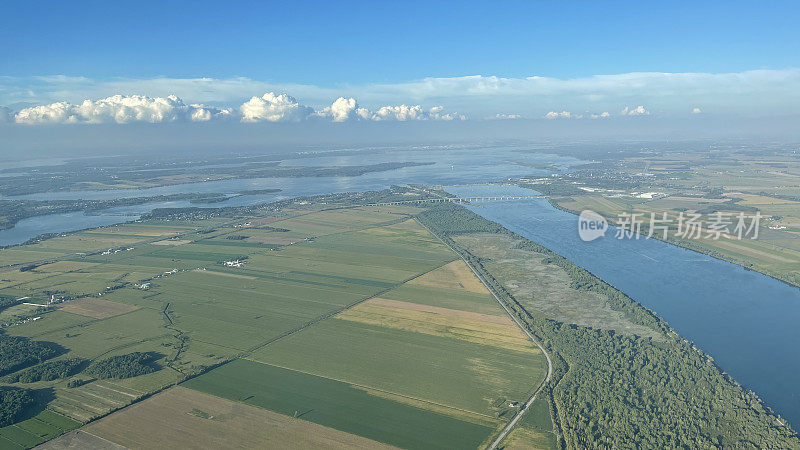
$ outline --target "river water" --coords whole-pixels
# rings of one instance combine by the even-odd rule
[[[469,207],[472,211],[564,256],[622,291],[636,301],[653,310],[674,329],[713,357],[719,366],[745,387],[754,391],[772,408],[795,425],[800,424],[800,360],[798,353],[800,346],[800,289],[739,266],[653,239],[615,239],[613,226],[602,238],[587,243],[578,237],[576,216],[555,208],[543,199],[526,201],[483,203]],[[485,186],[451,187],[446,190],[456,195],[489,196],[507,194],[531,195],[534,191],[514,186],[489,185]]]
[[[156,208],[167,207],[207,207],[211,208],[245,206],[297,197],[334,193],[385,189],[392,185],[418,184],[455,184],[496,181],[512,177],[548,175],[551,171],[535,167],[553,163],[565,169],[583,161],[568,157],[532,152],[528,149],[516,147],[488,148],[460,148],[444,150],[394,149],[329,156],[321,155],[307,155],[285,160],[281,164],[288,166],[346,166],[375,164],[385,162],[422,162],[430,165],[409,167],[351,177],[317,177],[234,179],[180,184],[143,189],[101,190],[51,192],[7,197],[2,199],[57,200],[108,200],[121,198],[144,197],[185,193],[220,193],[233,195],[230,199],[219,203],[191,204],[187,201],[162,202],[115,208],[87,214],[78,212],[40,216],[21,221],[13,228],[0,231],[0,246],[19,244],[44,233],[58,233],[131,221]],[[238,191],[259,189],[282,189],[277,194],[234,195]]]
[[[743,385],[759,394],[765,402],[794,424],[800,424],[800,363],[797,350],[800,346],[800,290],[768,277],[716,259],[655,240],[618,240],[608,236],[587,244],[578,238],[576,217],[554,208],[544,199],[510,203],[487,203],[469,207],[474,211],[568,258],[618,288],[668,321],[674,329],[714,357],[717,363]],[[430,162],[434,164],[349,177],[237,179],[175,185],[148,189],[61,192],[30,195],[12,198],[47,199],[108,199],[186,193],[233,193],[244,190],[274,188],[282,189],[280,193],[236,196],[224,202],[198,206],[216,207],[248,205],[306,195],[379,189],[409,183],[450,185],[498,181],[513,177],[546,175],[552,172],[541,168],[544,164],[555,163],[565,168],[583,162],[572,158],[536,153],[524,148],[453,148],[446,151],[405,150],[392,149],[378,152],[328,156],[305,156],[282,162],[290,166],[357,165],[393,161]],[[36,217],[21,221],[12,229],[0,231],[0,246],[23,242],[42,233],[57,233],[130,221],[155,208],[190,206],[188,201],[154,203],[109,209],[92,216],[80,212]],[[447,188],[455,194],[486,195],[534,192],[511,186],[484,185]]]

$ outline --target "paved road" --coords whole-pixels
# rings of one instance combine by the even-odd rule
[[[425,228],[447,246],[456,253],[460,255],[462,260],[466,263],[473,273],[485,286],[500,305],[516,324],[541,351],[545,356],[547,363],[547,374],[545,378],[530,397],[492,443],[486,448],[489,450],[494,450],[511,431],[517,424],[522,417],[524,413],[528,410],[544,387],[552,379],[552,362],[549,353],[518,319],[514,313],[510,310],[497,294],[495,290],[472,265],[471,263],[458,252],[425,225],[420,222],[419,223]]]

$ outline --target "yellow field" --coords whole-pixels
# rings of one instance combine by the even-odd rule
[[[462,260],[457,260],[441,268],[413,280],[408,283],[410,285],[416,285],[441,288],[457,291],[462,290],[475,293],[490,295],[485,287],[475,276]]]
[[[164,239],[166,240],[157,241],[152,243],[153,245],[162,246],[176,246],[186,244],[187,244],[193,241],[190,240],[172,239]]]
[[[507,317],[487,315],[451,309],[376,298],[361,304],[336,316],[339,319],[432,335],[453,338],[469,342],[536,354],[540,351],[531,345],[523,333]]]

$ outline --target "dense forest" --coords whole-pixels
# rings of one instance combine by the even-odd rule
[[[157,370],[153,362],[161,356],[152,352],[135,352],[129,354],[114,356],[95,362],[85,371],[101,379],[122,379],[151,373]]]
[[[54,357],[64,352],[58,345],[48,342],[32,341],[26,338],[20,337],[10,336],[0,333],[0,376],[13,372]]]
[[[39,381],[48,381],[65,378],[80,372],[86,361],[80,358],[70,358],[60,360],[48,361],[22,371],[6,376],[5,380],[10,383],[18,382],[25,383],[31,383]]]
[[[450,204],[437,206],[418,215],[418,219],[462,254],[484,277],[493,289],[542,342],[551,354],[554,366],[554,376],[545,391],[552,403],[561,446],[568,448],[800,448],[797,434],[769,411],[753,392],[748,392],[719,370],[710,358],[671,330],[663,321],[625,295],[570,261],[491,222],[462,207]],[[518,241],[517,248],[542,254],[555,270],[563,270],[570,276],[572,288],[602,293],[608,298],[609,306],[624,313],[630,320],[659,331],[660,338],[654,339],[563,323],[531,314],[521,306],[503,284],[486,270],[481,260],[456,244],[449,236],[477,232],[505,233]]]
[[[35,398],[30,390],[26,389],[22,389],[0,386],[0,427],[6,426],[17,422],[27,409],[35,403]]]

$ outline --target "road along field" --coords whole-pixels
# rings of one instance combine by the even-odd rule
[[[280,211],[264,217],[128,224],[83,232],[9,250],[9,266],[0,272],[0,296],[28,299],[34,306],[25,311],[38,318],[5,327],[5,334],[49,342],[60,348],[58,359],[81,358],[92,364],[114,356],[142,352],[153,355],[151,373],[127,378],[101,379],[82,373],[55,380],[11,385],[49,392],[43,413],[63,417],[71,423],[31,439],[14,428],[3,428],[0,437],[16,435],[13,445],[31,446],[119,409],[99,424],[121,424],[113,418],[137,407],[124,408],[145,396],[207,371],[209,366],[224,365],[184,384],[189,387],[284,414],[303,427],[276,423],[275,436],[303,441],[310,425],[346,437],[345,445],[386,443],[406,447],[474,447],[487,440],[514,412],[509,403],[525,399],[543,377],[543,360],[537,349],[526,339],[454,253],[409,217],[421,210],[411,207],[368,207],[322,211],[310,207]],[[64,438],[80,442],[93,436],[88,429]],[[42,247],[57,260],[41,261]],[[137,446],[116,437],[120,446]]]
[[[514,324],[462,261],[452,261],[299,332],[255,350],[247,358],[251,361],[231,363],[190,381],[183,385],[228,398],[247,402],[288,414],[302,414],[304,419],[402,447],[473,447],[485,442],[513,413],[508,404],[524,401],[544,376],[544,360],[539,351]],[[401,224],[414,233],[428,233],[412,222]],[[409,425],[422,417],[428,417],[413,427],[414,433],[408,434]],[[242,377],[237,375],[245,371],[260,375]],[[447,249],[440,249],[445,256],[455,256]]]

